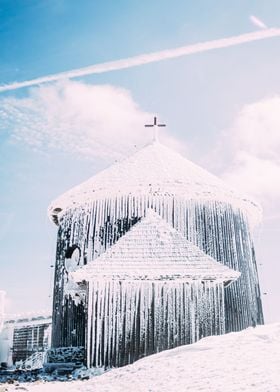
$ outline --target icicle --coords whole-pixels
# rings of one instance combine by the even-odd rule
[[[208,254],[225,264],[240,271],[242,275],[240,279],[225,290],[225,331],[239,330],[248,326],[263,322],[256,266],[252,248],[252,242],[247,219],[241,211],[227,204],[213,201],[186,200],[171,195],[151,194],[139,194],[121,195],[114,198],[108,198],[86,203],[81,207],[74,208],[66,212],[61,219],[57,246],[56,279],[54,290],[53,345],[57,347],[67,344],[71,345],[74,341],[70,332],[79,326],[77,339],[82,342],[85,334],[82,323],[76,315],[86,311],[83,304],[71,300],[67,294],[67,287],[65,277],[64,256],[67,248],[75,244],[81,249],[82,257],[87,258],[87,262],[91,262],[129,230],[130,226],[143,216],[148,206],[153,206],[163,218],[178,229],[190,240],[201,247]],[[197,329],[193,324],[195,316],[193,303],[187,303],[188,312],[184,311],[184,319],[188,321],[191,332],[191,341],[195,340]],[[170,336],[178,336],[178,330],[170,324],[168,329]],[[159,338],[159,332],[155,333],[154,342],[161,348],[164,342]],[[156,327],[163,330],[167,322],[167,315],[161,319],[161,324]],[[108,311],[113,313],[113,307],[119,306],[112,298]],[[117,348],[118,342],[114,340],[114,344],[109,345],[108,351]],[[67,319],[70,315],[76,319],[68,323]],[[178,303],[171,310],[176,315]],[[185,296],[190,294],[185,286]],[[160,301],[160,293],[158,293],[157,303]],[[117,334],[109,338],[118,339]],[[142,298],[142,293],[139,287],[139,294]],[[184,336],[185,342],[190,338]],[[107,306],[104,302],[104,313]],[[136,322],[133,315],[134,325]],[[115,287],[115,282],[111,288]]]

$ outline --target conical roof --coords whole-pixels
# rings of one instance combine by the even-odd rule
[[[52,202],[49,208],[49,216],[55,221],[59,213],[72,206],[93,200],[121,195],[133,194],[137,195],[142,194],[173,195],[187,199],[204,200],[212,200],[226,202],[236,205],[240,208],[248,210],[251,215],[255,215],[260,213],[259,208],[256,204],[240,196],[227,185],[218,178],[207,171],[188,160],[176,152],[156,141],[143,148],[130,157],[107,168],[80,185],[73,188]]]
[[[98,258],[83,267],[72,273],[74,280],[78,282],[84,280],[88,281],[94,279],[141,280],[179,280],[183,281],[198,280],[217,280],[221,282],[230,282],[237,279],[241,274],[216,261],[190,242],[186,240],[184,236],[172,227],[156,213],[152,210],[148,210],[147,215],[134,225],[131,229],[103,254]]]

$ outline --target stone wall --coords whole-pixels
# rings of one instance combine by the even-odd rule
[[[68,363],[83,364],[85,360],[85,351],[84,347],[62,347],[60,348],[55,348],[48,350],[47,357],[47,362],[50,363]]]

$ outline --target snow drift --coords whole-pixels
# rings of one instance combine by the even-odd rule
[[[95,377],[87,381],[76,381],[64,383],[56,382],[41,384],[22,384],[29,392],[74,392],[78,391],[85,392],[97,391],[102,392],[123,392],[127,391],[146,392],[188,391],[193,392],[201,391],[214,392],[238,392],[243,391],[266,392],[280,392],[280,323],[246,329],[241,332],[206,338],[194,344],[162,352],[140,360],[131,365],[110,371],[100,376]],[[10,387],[9,392],[14,391],[16,387]]]

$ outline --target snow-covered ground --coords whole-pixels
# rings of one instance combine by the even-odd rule
[[[242,332],[206,338],[197,343],[166,351],[140,360],[131,365],[110,371],[86,381],[36,383],[32,384],[20,384],[20,386],[9,386],[7,391],[14,391],[23,387],[30,392],[106,392],[149,392],[170,392],[183,391],[194,392],[198,391],[217,392],[230,392],[234,391],[275,392],[280,392],[280,323],[251,328]]]

